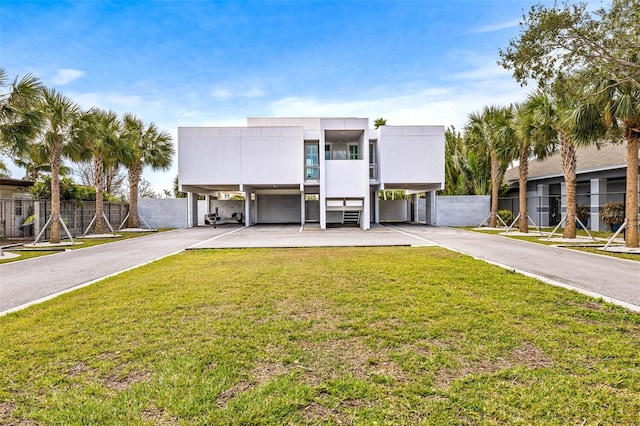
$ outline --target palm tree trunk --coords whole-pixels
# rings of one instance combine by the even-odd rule
[[[566,220],[563,234],[563,238],[576,238],[576,172],[577,162],[576,149],[574,143],[566,133],[560,131],[560,141],[561,145],[560,150],[561,160],[564,176],[566,188]]]
[[[142,166],[140,163],[132,166],[128,169],[129,181],[129,211],[128,228],[138,228],[140,227],[138,215],[137,201],[138,197],[138,187],[142,172]]]
[[[94,160],[94,172],[96,195],[96,203],[95,201],[96,211],[95,234],[104,234],[105,226],[103,216],[104,205],[103,198],[103,180],[104,176],[103,159],[97,153]]]
[[[627,225],[625,233],[625,243],[626,247],[635,248],[639,247],[638,224],[638,133],[632,129],[636,127],[630,123],[626,125],[625,136],[627,140],[627,165],[626,188],[626,213]]]
[[[52,244],[59,244],[61,240],[60,231],[60,196],[59,171],[61,160],[62,147],[56,144],[52,147],[52,151],[49,159],[51,170],[51,218],[52,216],[50,236],[49,242]]]
[[[492,185],[491,208],[490,227],[493,228],[497,227],[497,220],[498,202],[500,179],[500,167],[499,160],[493,152],[491,154],[491,175]]]
[[[519,157],[519,208],[520,219],[519,222],[519,232],[528,233],[528,217],[527,194],[528,168],[528,149],[521,149]]]

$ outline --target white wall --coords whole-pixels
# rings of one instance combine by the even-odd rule
[[[180,185],[221,184],[247,184],[251,185],[270,184],[303,184],[303,164],[304,158],[303,131],[302,127],[269,127],[223,128],[180,127],[178,131],[178,160]]]
[[[379,128],[378,149],[379,176],[382,183],[444,183],[444,126],[383,126]]]
[[[148,225],[153,228],[187,228],[187,198],[168,199],[140,198],[138,201],[138,211]]]
[[[325,165],[325,195],[327,198],[364,197],[369,192],[368,165],[364,160],[331,160],[329,161],[324,161]]]
[[[408,206],[410,202],[409,200],[379,200],[379,206],[380,210],[379,214],[379,218],[381,222],[390,221],[407,221],[411,218],[408,217]]]
[[[437,226],[477,226],[490,214],[490,196],[436,196],[436,217],[435,222]]]

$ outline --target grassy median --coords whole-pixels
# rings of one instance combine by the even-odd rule
[[[640,316],[613,305],[540,283],[534,280],[440,248],[382,247],[378,248],[272,249],[190,251],[153,263],[0,319],[0,423],[108,424],[636,424],[640,418]]]

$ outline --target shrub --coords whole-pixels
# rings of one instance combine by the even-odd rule
[[[498,210],[498,215],[507,226],[509,226],[513,223],[514,219],[514,217],[513,213],[509,210]]]
[[[584,222],[588,220],[590,216],[590,206],[583,204],[581,204],[576,206],[576,215],[579,220],[580,218],[580,221]]]
[[[609,226],[616,224],[620,224],[624,222],[625,216],[625,212],[624,203],[620,202],[615,202],[611,201],[606,203],[604,207],[600,211],[600,220]]]

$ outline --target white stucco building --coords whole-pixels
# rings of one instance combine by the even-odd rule
[[[415,207],[420,193],[427,193],[427,223],[431,223],[429,210],[434,211],[435,192],[444,186],[444,126],[383,126],[378,129],[371,129],[367,118],[247,118],[247,127],[179,127],[178,132],[178,161],[180,189],[189,194],[189,226],[197,225],[199,216],[209,212],[198,211],[197,194],[209,196],[220,191],[239,191],[246,194],[242,208],[243,220],[246,226],[261,223],[297,223],[318,222],[323,230],[330,224],[358,223],[362,230],[369,229],[371,222],[378,222],[385,213],[381,208],[377,193],[381,190],[401,189],[413,195]],[[417,206],[413,212],[408,220],[417,220]]]

